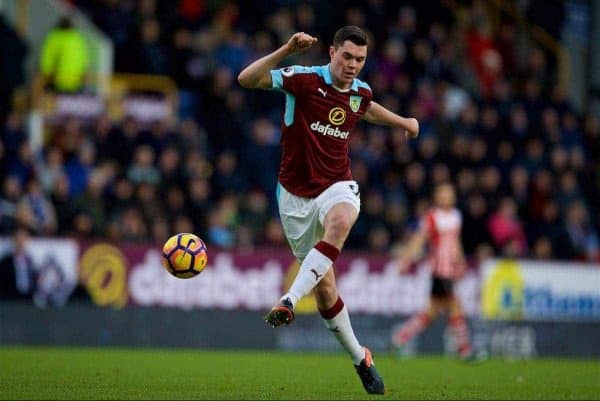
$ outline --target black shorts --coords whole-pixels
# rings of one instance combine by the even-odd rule
[[[437,277],[432,277],[431,294],[432,297],[449,297],[453,295],[453,280]]]

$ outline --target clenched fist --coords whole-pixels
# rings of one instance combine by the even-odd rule
[[[419,133],[419,124],[417,119],[413,118],[409,118],[407,119],[406,120],[405,133],[407,138],[409,139],[413,139],[417,137]]]
[[[305,51],[318,41],[318,39],[306,33],[302,32],[298,32],[293,35],[292,36],[287,43],[288,48],[290,53]]]

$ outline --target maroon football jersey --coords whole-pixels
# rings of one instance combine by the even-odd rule
[[[372,94],[370,86],[355,78],[350,89],[342,92],[334,88],[328,65],[311,67],[293,66],[271,71],[273,88],[281,90],[286,94],[286,104],[283,118],[281,142],[282,154],[279,175],[279,181],[286,190],[297,196],[314,198],[335,182],[352,179],[348,150],[351,131],[370,105]]]

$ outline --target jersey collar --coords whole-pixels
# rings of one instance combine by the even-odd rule
[[[333,83],[330,70],[330,64],[326,64],[328,65],[321,66],[322,75],[326,84],[332,86],[333,86]],[[351,86],[350,89],[355,92],[358,92],[358,83],[356,78],[354,78]]]

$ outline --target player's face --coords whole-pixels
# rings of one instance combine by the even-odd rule
[[[436,190],[435,197],[435,202],[438,207],[443,208],[449,208],[454,207],[456,199],[455,191],[452,186],[448,185],[443,185]]]
[[[355,44],[349,40],[345,40],[343,44],[336,49],[333,45],[330,48],[330,56],[331,60],[330,65],[330,70],[334,84],[342,89],[346,89],[350,87],[354,78],[358,75],[364,66],[366,60],[367,50],[367,46],[360,46]]]

